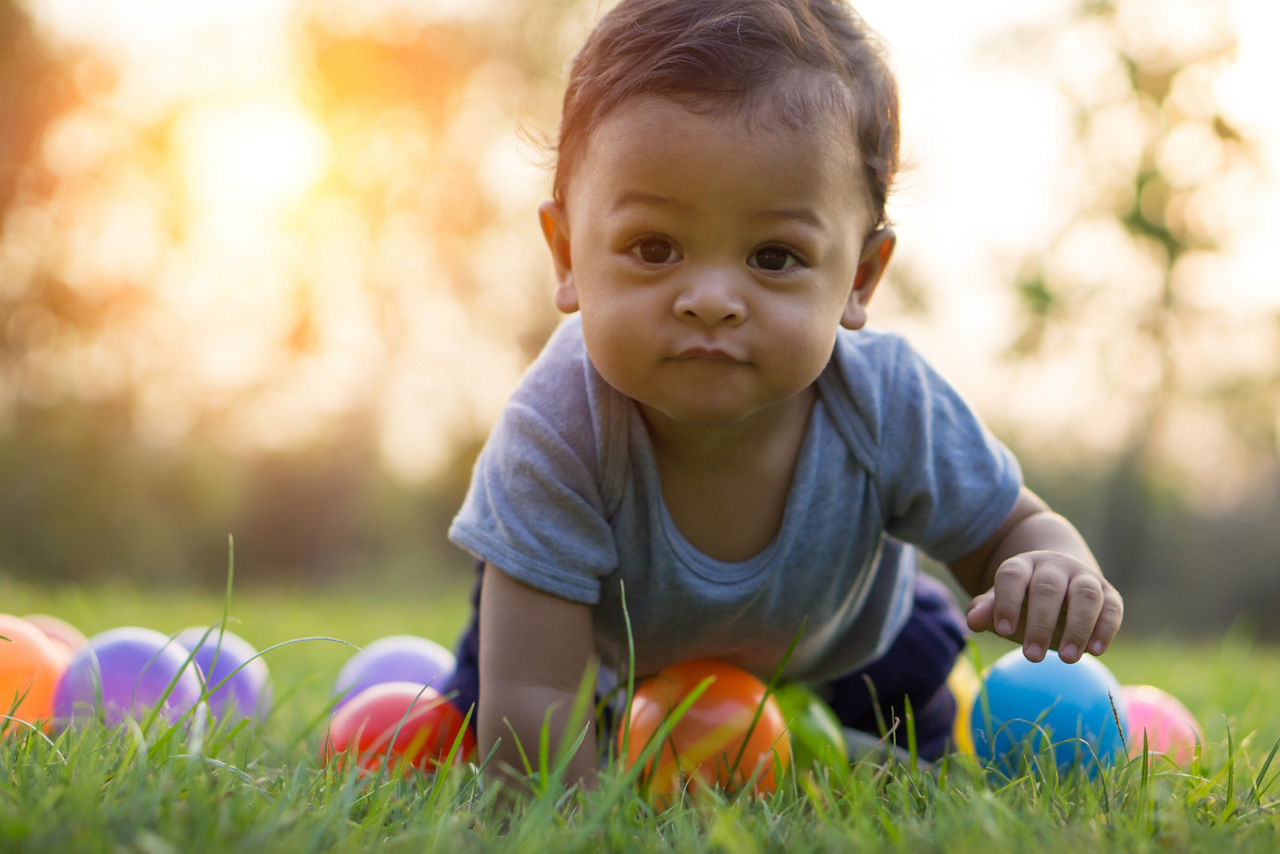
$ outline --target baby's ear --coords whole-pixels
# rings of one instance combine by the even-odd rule
[[[564,313],[569,314],[578,310],[579,306],[573,274],[567,212],[563,204],[554,200],[545,200],[538,208],[539,221],[546,241],[551,253],[558,284],[555,295],[555,302],[558,309]]]
[[[888,265],[896,245],[896,236],[891,228],[885,227],[877,230],[865,241],[860,258],[854,282],[841,321],[844,327],[854,330],[862,328],[867,322],[867,311],[870,300]]]

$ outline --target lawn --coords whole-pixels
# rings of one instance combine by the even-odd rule
[[[880,850],[969,852],[1033,850],[1280,851],[1280,761],[1271,762],[1280,732],[1280,650],[1255,645],[1242,633],[1208,644],[1123,637],[1104,659],[1122,683],[1154,683],[1183,700],[1201,720],[1207,735],[1201,758],[1188,770],[1154,758],[1123,763],[1091,780],[1080,774],[994,777],[968,757],[951,758],[929,771],[869,760],[827,777],[788,779],[775,795],[761,799],[712,796],[657,813],[636,795],[633,781],[616,768],[605,769],[597,792],[569,793],[553,779],[541,782],[541,794],[513,813],[496,806],[492,790],[470,766],[433,778],[363,780],[322,766],[317,759],[332,681],[356,645],[395,633],[422,634],[450,646],[466,616],[464,583],[440,589],[236,591],[227,607],[228,627],[261,649],[284,643],[266,654],[275,687],[276,705],[265,725],[193,733],[182,727],[77,728],[51,738],[30,734],[0,738],[0,852],[341,851],[594,851],[601,850],[814,852]],[[225,599],[217,594],[133,590],[121,587],[43,589],[0,579],[0,611],[53,613],[90,634],[126,624],[169,632],[222,619]],[[986,639],[978,649],[988,662],[1009,647]]]

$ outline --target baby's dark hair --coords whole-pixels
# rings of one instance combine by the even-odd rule
[[[885,205],[898,162],[899,129],[897,87],[873,35],[853,10],[839,0],[623,0],[601,19],[573,60],[564,99],[554,183],[555,197],[563,202],[568,181],[594,129],[619,104],[637,95],[661,95],[679,100],[694,110],[733,110],[802,130],[834,116],[846,122],[861,159],[875,227],[885,223]]]

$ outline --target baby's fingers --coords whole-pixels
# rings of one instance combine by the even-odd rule
[[[1076,662],[1092,639],[1104,606],[1106,581],[1098,574],[1086,571],[1077,573],[1068,583],[1062,634],[1058,646],[1060,659],[1069,663]]]
[[[1033,568],[1031,560],[1027,556],[1019,555],[1004,561],[996,570],[992,589],[993,597],[993,609],[992,618],[994,631],[1004,637],[1014,639],[1021,620]]]
[[[1123,617],[1123,600],[1119,593],[1108,583],[1103,580],[1103,603],[1088,644],[1087,650],[1094,655],[1101,655],[1109,646],[1114,639],[1120,627]]]
[[[1023,648],[1025,657],[1034,663],[1043,660],[1047,652],[1053,644],[1056,630],[1062,616],[1069,585],[1070,573],[1068,567],[1053,559],[1035,561],[1031,577],[1027,584],[1025,628],[1023,634]]]
[[[988,590],[973,598],[968,608],[966,615],[967,624],[972,632],[984,632],[992,630],[994,626],[994,590]]]

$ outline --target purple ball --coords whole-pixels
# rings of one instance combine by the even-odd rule
[[[409,635],[396,635],[377,639],[352,656],[338,673],[332,693],[337,699],[335,710],[367,687],[385,682],[404,681],[430,686],[440,691],[452,675],[455,665],[454,655],[441,645],[424,637]]]
[[[263,720],[271,707],[272,695],[268,667],[255,648],[238,635],[215,627],[189,627],[176,636],[175,641],[191,654],[204,675],[206,683],[206,698],[216,720],[232,717]]]
[[[127,715],[141,722],[159,705],[158,718],[173,723],[196,707],[202,696],[202,678],[196,665],[190,661],[188,651],[165,635],[153,630],[135,627],[122,627],[107,631],[90,638],[76,650],[54,692],[52,717],[60,727],[101,716],[110,727],[120,724]]]

